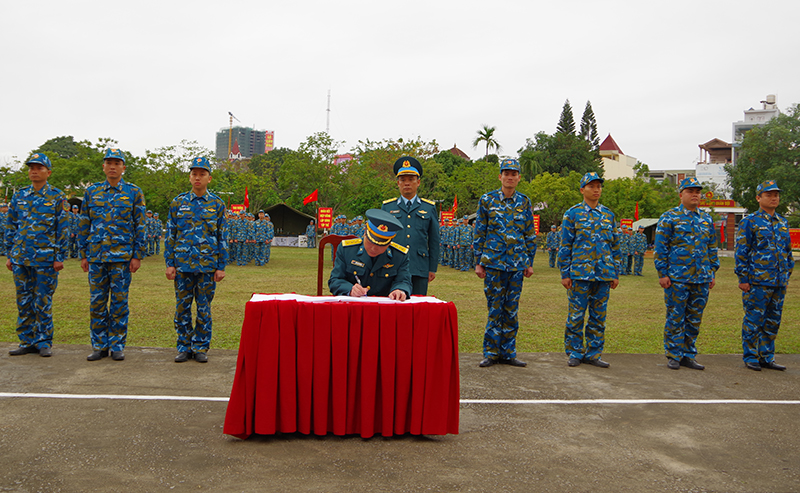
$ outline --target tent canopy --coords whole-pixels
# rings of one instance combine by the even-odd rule
[[[314,216],[309,215],[295,209],[285,204],[277,204],[263,210],[269,215],[274,227],[276,236],[293,236],[304,235],[311,220],[317,220]]]

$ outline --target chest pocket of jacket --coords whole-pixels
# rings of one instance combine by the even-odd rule
[[[768,227],[759,227],[756,233],[757,246],[759,250],[764,250],[769,249],[775,238],[774,237],[772,229]]]

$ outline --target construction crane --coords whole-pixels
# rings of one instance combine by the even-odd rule
[[[232,133],[233,120],[236,119],[237,122],[241,123],[241,121],[237,118],[229,111],[230,121],[229,132],[228,151],[227,155],[230,160],[231,147]]]

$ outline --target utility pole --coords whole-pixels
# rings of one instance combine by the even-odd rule
[[[326,134],[330,135],[329,129],[330,127],[330,104],[331,92],[329,88],[328,92],[327,103],[327,109],[326,130]]]
[[[233,115],[232,112],[229,111],[230,120],[229,133],[228,149],[227,156],[228,160],[230,157],[231,148],[232,132],[232,128],[233,120],[235,119],[239,122],[241,121]]]

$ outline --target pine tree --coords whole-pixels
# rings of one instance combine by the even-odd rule
[[[564,104],[560,118],[557,127],[557,133],[568,134],[574,135],[576,130],[575,123],[571,106],[568,99],[567,99]]]
[[[590,101],[587,101],[585,109],[582,117],[580,129],[580,136],[589,141],[592,145],[593,149],[597,149],[599,146],[599,137],[597,131],[597,126],[594,113]]]

